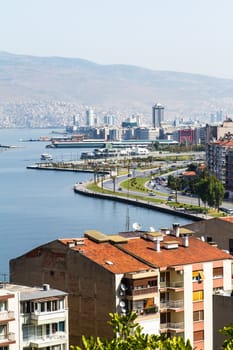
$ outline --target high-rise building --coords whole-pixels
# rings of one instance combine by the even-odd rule
[[[156,128],[160,128],[161,126],[161,124],[164,120],[164,108],[160,103],[156,103],[152,108],[152,127]]]
[[[182,336],[185,340],[190,339],[192,345],[198,350],[213,350],[213,293],[232,289],[232,256],[220,249],[192,235],[192,231],[175,223],[171,229],[162,229],[157,232],[152,228],[149,232],[141,230],[140,224],[133,224],[134,231],[111,235],[107,235],[95,230],[85,231],[85,237],[55,240],[34,249],[10,262],[10,272],[11,280],[18,284],[28,280],[33,285],[42,281],[54,287],[68,292],[69,306],[70,344],[80,344],[82,335],[112,338],[112,331],[108,324],[110,311],[122,314],[133,311],[138,315],[136,320],[147,334],[159,334],[164,333],[171,337]]]
[[[86,112],[86,124],[88,127],[92,127],[95,126],[95,115],[93,109],[88,109]]]

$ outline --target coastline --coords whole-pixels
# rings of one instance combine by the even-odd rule
[[[122,202],[123,203],[141,207],[163,212],[172,215],[172,214],[178,216],[182,217],[187,218],[194,221],[199,221],[208,219],[208,217],[203,217],[203,215],[193,214],[182,211],[182,212],[174,209],[165,204],[160,204],[149,202],[144,200],[131,198],[127,196],[114,196],[113,194],[109,194],[91,191],[92,190],[87,189],[87,185],[90,183],[88,182],[84,183],[76,183],[73,188],[74,192],[83,195],[96,198],[100,198],[109,200],[114,201]]]

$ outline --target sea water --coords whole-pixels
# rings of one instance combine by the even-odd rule
[[[34,140],[41,136],[53,136],[50,129],[0,129],[0,145],[12,145],[17,147],[4,150],[0,147],[0,235],[1,239],[0,252],[1,256],[0,263],[0,280],[8,274],[9,268],[9,260],[25,253],[35,247],[58,238],[64,238],[81,237],[86,230],[95,229],[107,234],[112,234],[126,230],[126,224],[130,219],[130,229],[135,221],[139,223],[145,231],[152,226],[156,229],[163,227],[171,227],[173,222],[178,222],[182,225],[191,221],[190,220],[143,208],[107,200],[93,198],[74,193],[73,187],[76,182],[89,180],[93,178],[93,174],[69,172],[36,170],[27,169],[27,166],[40,161],[40,154],[50,152],[55,160],[75,160],[80,158],[82,149],[46,149],[45,146],[50,142],[39,142],[35,141],[25,142],[19,140]]]

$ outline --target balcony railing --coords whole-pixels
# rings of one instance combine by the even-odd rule
[[[8,332],[10,333],[0,335],[0,343],[2,342],[6,343],[4,342],[14,342],[15,340],[15,333],[11,332]]]
[[[7,321],[13,319],[14,319],[14,311],[1,311],[0,314],[0,321]]]
[[[184,300],[167,300],[160,302],[160,309],[182,309],[184,306]]]
[[[153,305],[155,306],[152,306],[148,308],[141,308],[133,309],[132,311],[136,313],[139,316],[147,315],[152,314],[154,314],[158,313],[159,309],[157,305]]]
[[[61,319],[61,320],[65,318],[66,312],[65,314],[65,310],[59,310],[55,311],[45,312],[41,312],[35,311],[35,312],[31,314],[31,319],[38,322],[42,322],[41,323],[47,320],[52,320]]]
[[[183,280],[179,280],[181,281],[165,282],[160,282],[160,287],[163,288],[170,288],[175,289],[182,288],[184,287],[184,283]]]
[[[48,335],[40,336],[32,336],[27,339],[24,339],[24,343],[30,343],[32,347],[33,346],[39,347],[43,346],[44,347],[52,345],[61,343],[62,342],[66,342],[68,338],[66,333],[64,332],[56,332],[56,333]]]
[[[169,331],[176,330],[174,331],[181,330],[181,332],[184,328],[184,322],[179,322],[177,323],[171,322],[167,323],[161,323],[160,326],[161,330],[171,330]]]
[[[137,296],[138,295],[153,293],[157,293],[158,291],[158,287],[153,286],[153,287],[137,288],[130,289],[127,291],[127,295]]]

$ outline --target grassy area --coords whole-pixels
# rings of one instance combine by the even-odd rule
[[[152,202],[163,203],[165,202],[156,198],[153,198],[149,196],[147,197],[148,196],[143,197],[140,195],[126,194],[128,193],[122,192],[122,193],[118,191],[119,192],[114,192],[110,190],[108,190],[98,186],[98,184],[97,184],[92,183],[87,185],[87,189],[88,189],[94,192],[99,193],[107,194],[112,195],[119,197],[127,197],[135,199],[148,201]]]
[[[149,195],[149,192],[154,192],[158,194],[159,192],[150,190],[145,187],[146,182],[150,180],[150,176],[146,178],[130,178],[121,182],[120,187],[125,190],[136,191],[140,194],[136,195],[130,193],[117,191],[118,192],[113,192],[112,190],[108,190],[101,187],[94,183],[88,184],[87,188],[92,191],[99,193],[102,193],[112,195],[119,197],[128,197],[134,199],[143,200],[149,203],[166,204],[175,209],[179,210],[183,209],[191,213],[202,213],[203,215],[207,214],[213,217],[219,217],[224,216],[223,213],[216,210],[212,208],[200,207],[197,205],[192,205],[183,203],[168,201],[165,199],[157,198]],[[167,195],[161,192],[161,195],[167,196]],[[144,196],[141,195],[144,194]]]

